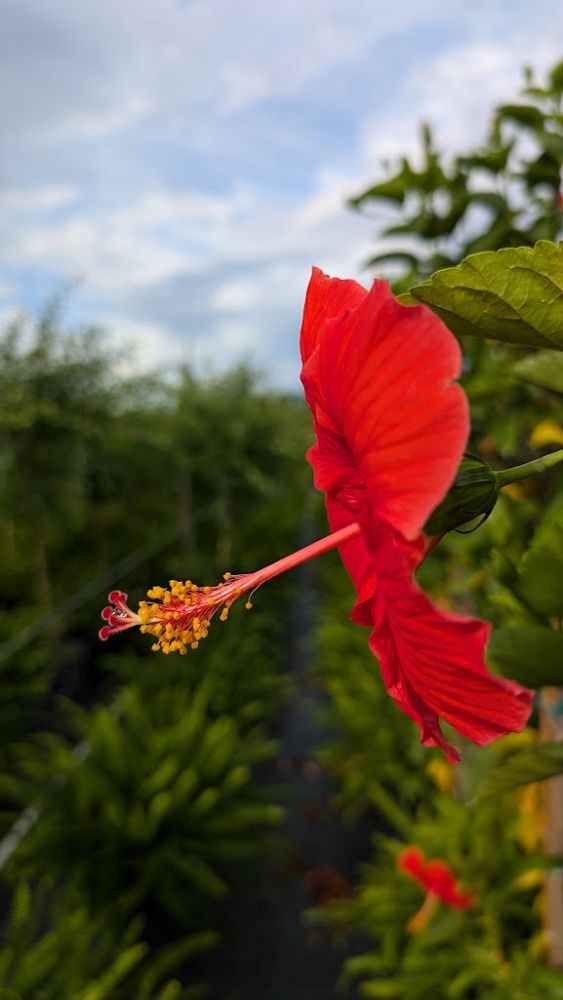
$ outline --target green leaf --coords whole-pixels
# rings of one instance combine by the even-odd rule
[[[534,534],[530,547],[523,557],[520,568],[520,592],[531,607],[548,618],[554,617],[559,618],[563,617],[563,589],[560,584],[563,577],[563,493],[554,501]]]
[[[384,181],[370,187],[360,194],[347,200],[351,208],[359,208],[365,200],[386,199],[402,204],[406,193],[412,186],[416,178],[407,160],[403,158],[401,167],[398,173]]]
[[[381,263],[389,262],[398,262],[409,266],[414,269],[418,264],[418,259],[414,254],[404,251],[390,251],[378,254],[366,261],[366,266],[374,266]]]
[[[470,169],[474,168],[487,170],[496,175],[505,168],[510,154],[514,145],[514,141],[510,140],[507,144],[490,148],[486,148],[470,155],[458,157],[457,162],[460,167]]]
[[[563,355],[551,350],[541,350],[531,354],[512,365],[512,372],[520,378],[540,387],[563,393]]]
[[[494,221],[476,236],[465,244],[465,254],[470,255],[485,252],[497,251],[499,247],[517,247],[523,244],[528,245],[534,241],[527,240],[527,233],[522,233],[515,227],[517,216],[515,212],[507,206],[504,211],[498,214]]]
[[[177,967],[199,952],[207,950],[217,945],[219,940],[219,934],[211,930],[204,930],[199,932],[190,934],[179,939],[165,944],[152,954],[149,968],[142,977],[137,1000],[150,1000],[154,991],[164,976],[173,973]]]
[[[528,187],[532,188],[540,184],[545,184],[554,188],[556,193],[559,189],[561,181],[560,165],[556,157],[549,153],[544,151],[534,160],[529,162],[523,173],[524,180]]]
[[[553,67],[549,75],[550,84],[553,91],[558,92],[563,91],[563,60]]]
[[[216,873],[211,866],[203,859],[191,854],[183,857],[177,856],[172,860],[175,873],[184,880],[190,882],[205,894],[215,898],[220,898],[228,893],[228,886]]]
[[[143,958],[149,949],[145,943],[137,943],[121,953],[113,962],[111,966],[100,979],[88,986],[80,995],[80,1000],[109,1000],[115,988]]]
[[[500,119],[507,119],[518,122],[518,123],[535,129],[542,128],[544,121],[544,116],[538,108],[532,105],[509,104],[501,106],[497,109],[497,114]]]
[[[503,675],[533,688],[549,685],[563,685],[563,633],[538,625],[529,625],[494,629],[487,648],[487,658]]]
[[[543,743],[535,748],[528,748],[513,754],[489,775],[479,792],[477,801],[483,801],[514,790],[523,785],[544,780],[563,773],[563,742]]]
[[[171,981],[164,986],[157,996],[156,1000],[181,1000],[182,995],[184,995],[182,987],[179,981]]]
[[[470,199],[472,204],[481,204],[494,210],[498,210],[499,215],[506,210],[506,201],[503,196],[493,191],[475,191],[468,196]]]
[[[17,885],[13,896],[11,911],[11,932],[14,938],[18,939],[24,936],[33,915],[33,909],[30,889],[28,884],[22,882]]]
[[[534,247],[505,248],[494,252],[484,252],[469,256],[456,267],[439,271],[428,280],[410,289],[411,296],[430,307],[456,334],[490,338],[513,343],[563,350],[563,245],[540,240]]]

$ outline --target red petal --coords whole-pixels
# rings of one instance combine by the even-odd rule
[[[372,555],[366,534],[362,534],[340,546],[338,550],[345,567],[353,582],[357,592],[358,598],[352,611],[351,618],[355,623],[369,627],[373,625],[371,603],[375,593],[377,584]],[[327,497],[326,505],[331,529],[334,533],[349,524],[351,519],[349,504]]]
[[[447,902],[451,906],[458,909],[466,909],[472,906],[477,901],[477,895],[472,892],[468,892],[464,893],[460,891],[458,886],[456,885]]]
[[[376,592],[378,579],[374,562],[373,549],[369,542],[371,530],[341,545],[338,550],[346,569],[352,580],[358,594],[358,598],[351,612],[351,620],[357,624],[370,627],[374,625],[372,599]],[[330,529],[335,532],[349,524],[354,505],[349,496],[339,491],[335,498],[331,493],[325,498]],[[421,535],[410,543],[402,542],[402,554],[413,572],[421,561],[427,548],[427,540]],[[376,536],[387,529],[382,525],[375,532]],[[358,515],[358,521],[362,520],[361,511]]]
[[[325,492],[332,530],[358,520],[365,534],[341,547],[341,555],[359,593],[353,613],[355,621],[375,626],[369,643],[379,659],[386,686],[398,705],[420,726],[423,744],[443,747],[451,761],[459,756],[440,732],[440,717],[477,744],[484,744],[505,733],[523,728],[530,712],[532,692],[488,673],[483,656],[489,628],[485,623],[440,612],[411,581],[412,571],[422,555],[421,527],[454,478],[468,432],[467,404],[462,389],[450,383],[459,374],[461,357],[457,342],[442,323],[424,307],[400,307],[384,283],[377,283],[369,294],[353,282],[338,282],[315,270],[307,294],[302,331],[303,381],[314,419],[317,442],[308,455],[315,471],[315,485]]]
[[[426,886],[446,904],[457,909],[465,909],[473,905],[477,896],[471,892],[462,893],[453,873],[445,861],[438,859],[427,862],[424,876]]]
[[[313,411],[318,444],[308,456],[315,469],[315,485],[322,491],[364,488],[368,508],[411,540],[418,535],[430,513],[442,498],[456,474],[468,433],[467,403],[461,387],[449,384],[460,373],[461,357],[457,341],[438,318],[424,307],[401,307],[384,282],[377,282],[358,307],[323,323],[316,349],[301,372],[308,400]],[[307,350],[314,341],[312,332],[306,329]]]
[[[301,355],[303,364],[308,360],[317,345],[324,321],[342,314],[345,310],[357,307],[368,296],[368,291],[356,282],[348,279],[331,278],[318,268],[313,268],[306,294],[300,338]]]
[[[421,849],[415,846],[408,846],[401,851],[397,858],[397,866],[399,870],[410,876],[420,882],[423,879],[426,867],[424,854]]]
[[[443,747],[451,763],[460,757],[446,741],[438,723],[442,718],[464,736],[478,745],[484,745],[499,737],[523,728],[530,714],[533,692],[514,682],[491,675],[485,664],[483,655],[490,628],[485,622],[444,612],[437,608],[410,579],[410,564],[399,536],[394,536],[382,526],[380,532],[380,544],[374,552],[374,564],[377,577],[377,590],[372,602],[372,619],[374,626],[369,645],[379,659],[382,675],[388,691],[401,709],[419,725],[423,745]]]
[[[448,902],[455,891],[456,882],[453,874],[447,863],[439,859],[428,861],[425,868],[424,877],[426,887],[440,897],[444,902]]]

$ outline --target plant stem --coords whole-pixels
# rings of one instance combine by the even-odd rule
[[[563,449],[556,451],[524,464],[505,470],[499,472],[495,472],[495,476],[498,489],[502,489],[506,485],[522,480],[546,471],[552,467],[563,461]]]

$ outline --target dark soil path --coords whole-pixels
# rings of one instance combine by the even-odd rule
[[[277,735],[281,750],[273,772],[266,775],[267,784],[274,787],[274,798],[286,807],[287,817],[283,832],[287,841],[276,857],[256,862],[240,874],[240,884],[236,886],[225,917],[223,946],[214,955],[214,971],[208,978],[214,1000],[341,1000],[357,994],[336,989],[345,953],[332,942],[328,930],[309,926],[303,920],[303,912],[332,896],[348,893],[362,862],[369,857],[373,825],[363,822],[354,826],[343,825],[331,804],[336,789],[313,759],[314,751],[328,735],[319,714],[326,696],[310,679],[310,667],[314,651],[314,628],[317,600],[314,583],[315,564],[305,564],[299,571],[299,593],[289,631],[291,638],[288,658],[296,694],[287,708]]]

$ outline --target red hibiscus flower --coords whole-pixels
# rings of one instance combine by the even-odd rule
[[[517,684],[491,675],[483,662],[489,626],[478,620],[445,613],[434,606],[411,579],[427,548],[422,526],[454,480],[468,434],[467,404],[462,389],[452,381],[459,375],[461,360],[458,344],[446,327],[427,308],[400,306],[384,282],[376,282],[370,293],[353,281],[332,280],[315,268],[307,292],[301,334],[302,378],[317,440],[308,453],[316,487],[324,492],[332,535],[254,574],[227,577],[219,587],[211,588],[171,580],[170,589],[154,588],[136,614],[127,607],[125,595],[117,591],[110,594],[111,607],[104,608],[101,639],[136,624],[156,639],[153,648],[183,653],[206,636],[211,619],[218,609],[223,619],[234,600],[279,573],[337,545],[359,596],[351,614],[355,622],[372,628],[369,645],[378,658],[386,688],[402,710],[419,725],[423,745],[443,747],[450,762],[458,759],[457,751],[446,742],[439,725],[441,718],[479,746],[526,725],[533,693]]]
[[[397,868],[419,883],[423,888],[437,896],[442,902],[453,908],[464,909],[470,907],[476,901],[476,895],[471,892],[462,892],[460,887],[447,863],[440,859],[427,861],[423,851],[416,846],[410,845],[403,849],[397,859]]]
[[[462,890],[447,863],[439,859],[427,861],[424,854],[418,847],[411,845],[402,850],[397,859],[397,868],[420,885],[427,893],[426,898],[420,910],[409,920],[408,929],[412,932],[421,931],[427,924],[439,901],[451,908],[463,910],[471,907],[477,899],[475,893]]]
[[[446,613],[433,605],[412,580],[412,574],[425,552],[423,525],[452,482],[461,459],[469,428],[466,399],[461,388],[451,382],[460,374],[461,358],[457,342],[440,320],[426,308],[400,306],[384,282],[376,282],[369,293],[355,282],[331,279],[315,269],[307,292],[301,336],[302,378],[318,441],[308,452],[317,488],[325,492],[329,525],[335,531],[356,521],[363,533],[340,547],[340,553],[359,595],[351,615],[355,622],[374,628],[368,643],[378,658],[387,690],[400,707],[420,726],[423,744],[442,747],[451,762],[459,755],[446,741],[439,726],[440,717],[479,746],[526,725],[533,693],[517,684],[489,674],[483,659],[490,626],[479,620]]]

